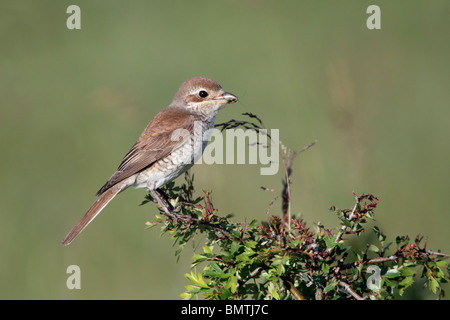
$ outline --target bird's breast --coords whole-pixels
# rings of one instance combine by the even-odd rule
[[[154,164],[137,174],[135,185],[136,188],[146,188],[154,190],[173,180],[193,166],[195,162],[199,160],[210,138],[214,124],[215,117],[209,121],[198,121],[194,124],[193,129],[185,140],[187,141],[173,150],[168,155],[154,163]]]

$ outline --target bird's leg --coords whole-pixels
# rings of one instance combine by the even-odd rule
[[[176,207],[173,206],[170,201],[169,197],[165,191],[163,189],[159,188],[158,187],[157,191],[164,199],[166,203],[170,206],[170,211],[178,213],[179,212],[180,212],[182,204],[180,204]]]
[[[165,204],[156,190],[150,190],[150,192],[154,198],[155,198],[158,203],[163,209],[166,215],[172,218],[177,219],[183,218],[187,218],[190,216],[182,215],[181,215],[177,213],[173,210],[169,210]]]
[[[169,197],[165,191],[159,188],[156,191],[170,207],[171,212],[174,209],[172,205],[169,200]]]

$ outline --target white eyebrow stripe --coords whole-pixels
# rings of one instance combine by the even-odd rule
[[[196,94],[200,92],[202,90],[206,91],[207,93],[208,91],[208,90],[202,87],[195,87],[191,90],[190,90],[189,94]]]

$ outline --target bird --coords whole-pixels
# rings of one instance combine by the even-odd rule
[[[132,186],[136,188],[147,188],[168,216],[173,216],[172,212],[165,206],[157,191],[160,187],[173,180],[181,174],[189,169],[202,154],[211,136],[218,111],[226,105],[239,101],[236,96],[223,90],[221,86],[215,81],[205,77],[192,77],[183,82],[175,94],[171,103],[151,120],[135,143],[126,154],[115,172],[99,190],[95,201],[62,241],[62,245],[66,246],[70,244],[105,207],[119,193]]]

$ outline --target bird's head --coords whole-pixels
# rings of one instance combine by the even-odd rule
[[[194,112],[203,114],[207,116],[215,115],[222,107],[230,103],[233,103],[239,101],[237,97],[231,93],[225,92],[219,84],[212,80],[204,77],[194,77],[185,81],[180,87],[175,95],[171,105],[174,106],[186,108]]]

